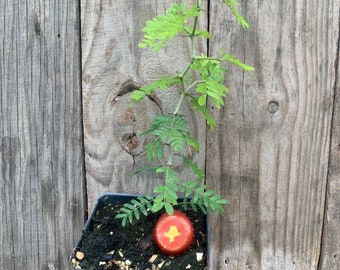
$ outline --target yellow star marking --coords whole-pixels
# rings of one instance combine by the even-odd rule
[[[164,236],[169,238],[169,241],[170,243],[174,241],[174,239],[176,236],[180,236],[182,234],[177,230],[179,229],[175,226],[171,225],[168,232],[165,233]]]

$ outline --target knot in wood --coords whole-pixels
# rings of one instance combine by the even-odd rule
[[[279,105],[278,101],[274,100],[273,100],[269,102],[268,105],[268,110],[270,113],[274,113],[278,111],[279,107]]]

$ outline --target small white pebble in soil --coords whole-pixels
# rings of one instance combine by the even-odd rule
[[[196,258],[199,263],[203,258],[203,253],[196,253]]]
[[[104,261],[100,261],[99,264],[99,266],[106,265],[106,262]]]
[[[191,269],[191,266],[192,265],[188,264],[185,269]]]
[[[159,255],[155,254],[151,256],[149,260],[150,263],[153,263],[156,259],[158,256]]]
[[[156,266],[160,269],[161,269],[165,263],[165,261],[161,261],[163,262],[161,262]]]
[[[129,266],[133,263],[129,260],[126,260],[125,263],[125,265]]]
[[[84,257],[84,253],[79,251],[77,252],[76,253],[76,258],[80,260],[82,260]]]
[[[118,251],[120,257],[122,257],[123,259],[124,256],[121,250]]]
[[[115,264],[119,266],[121,263],[121,261],[114,261]]]

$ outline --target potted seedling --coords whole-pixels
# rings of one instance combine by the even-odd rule
[[[160,15],[148,21],[143,29],[144,37],[139,45],[140,49],[150,49],[155,53],[167,46],[168,42],[180,35],[188,38],[190,56],[185,67],[176,74],[169,74],[156,80],[152,83],[135,90],[131,95],[132,105],[160,91],[178,91],[178,100],[171,114],[156,114],[149,128],[139,135],[151,138],[145,146],[145,153],[152,166],[138,168],[135,173],[151,173],[160,175],[164,181],[162,185],[155,186],[154,194],[140,196],[122,195],[118,200],[114,194],[104,194],[99,200],[72,255],[71,261],[74,269],[206,269],[207,265],[197,254],[206,254],[205,214],[210,213],[223,214],[226,201],[217,191],[208,188],[205,182],[204,172],[192,158],[193,154],[199,154],[200,142],[193,136],[188,124],[188,118],[181,112],[184,104],[190,104],[195,112],[202,115],[205,122],[213,130],[216,124],[215,120],[211,117],[207,108],[208,99],[219,109],[224,103],[228,90],[224,82],[227,71],[224,66],[226,62],[235,64],[246,71],[252,71],[252,68],[221,49],[219,55],[212,56],[196,51],[197,39],[210,39],[210,34],[207,30],[198,28],[198,19],[207,12],[204,8],[207,3],[203,0],[197,0],[171,5],[164,15]],[[235,0],[223,0],[242,27],[248,28],[248,24],[235,8],[239,3]],[[173,165],[175,159],[181,161],[194,177],[183,180]],[[203,251],[194,253],[195,261],[180,261],[181,257],[185,258],[187,250],[191,247],[192,240]],[[89,254],[98,252],[93,246],[101,248],[98,258],[90,261]],[[121,231],[128,231],[131,226],[136,226],[123,239]],[[134,239],[129,243],[128,251],[121,246],[129,239]],[[148,230],[141,231],[142,224],[148,224]],[[170,262],[165,256],[176,257]],[[190,219],[185,214],[186,210],[191,215]],[[158,256],[152,259],[153,254]]]

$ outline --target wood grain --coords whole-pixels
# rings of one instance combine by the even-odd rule
[[[328,171],[328,182],[326,194],[326,203],[324,221],[321,250],[320,267],[319,269],[336,269],[340,268],[340,63],[339,59],[340,55],[340,37],[339,33],[340,29],[340,24],[339,26],[337,36],[338,36],[337,55],[334,70],[331,74],[332,78],[335,82],[334,87],[335,98],[331,133],[330,156]],[[339,15],[340,13],[340,5],[338,5]]]
[[[0,1],[0,154],[0,210],[1,215],[0,238],[0,269],[50,269],[68,269],[68,258],[83,226],[85,207],[81,113],[79,7],[77,1],[15,1]]]
[[[83,227],[87,195],[90,209],[99,194],[108,191],[135,193],[152,192],[154,186],[163,180],[142,175],[131,177],[132,170],[148,162],[141,154],[148,139],[141,137],[140,132],[146,128],[156,113],[172,111],[177,97],[173,92],[166,95],[161,93],[130,108],[129,94],[133,89],[152,81],[159,76],[179,71],[185,66],[188,53],[185,47],[188,41],[183,38],[158,54],[139,49],[137,45],[142,37],[141,30],[146,20],[165,10],[171,1],[104,0],[68,1],[5,1],[0,1],[0,180],[0,206],[2,221],[0,228],[0,269],[68,269],[68,256]],[[202,153],[206,152],[206,162],[203,156],[195,157],[201,166],[206,165],[207,182],[229,200],[225,216],[210,216],[210,269],[340,269],[339,238],[340,233],[339,204],[339,137],[340,133],[339,86],[339,27],[340,2],[331,0],[323,1],[242,1],[239,11],[250,21],[250,30],[241,30],[221,0],[210,1],[210,29],[213,35],[209,45],[209,54],[214,55],[222,48],[257,68],[253,74],[244,73],[235,67],[229,66],[228,86],[231,90],[224,109],[220,111],[210,105],[211,114],[220,122],[215,132],[206,133],[204,124],[187,107],[181,112],[188,113],[192,129],[202,143]],[[197,51],[206,52],[207,46],[203,42],[198,45]],[[184,178],[188,176],[179,162],[177,166]],[[207,28],[207,18],[203,18],[199,27]],[[87,177],[85,182],[84,158],[86,162]],[[80,38],[80,10],[82,34]],[[82,144],[83,131],[85,151]]]
[[[210,269],[317,269],[319,263],[326,191],[333,102],[334,102],[335,62],[338,57],[339,23],[339,3],[335,1],[253,1],[241,2],[240,11],[250,23],[250,30],[243,30],[235,22],[219,1],[211,1],[210,25],[213,36],[209,46],[211,54],[216,54],[221,47],[257,69],[251,76],[234,67],[230,67],[229,80],[230,94],[227,100],[227,105],[222,111],[218,111],[211,105],[210,111],[220,123],[215,133],[207,132],[207,180],[210,185],[221,190],[224,196],[229,199],[225,216],[221,217],[212,216],[210,220],[211,246]],[[330,207],[338,213],[333,204],[337,202],[334,196]],[[331,191],[336,192],[334,186]],[[335,230],[339,233],[339,227]]]
[[[152,193],[155,186],[163,181],[152,175],[131,175],[134,170],[140,166],[147,164],[147,157],[142,155],[147,138],[141,137],[140,133],[148,127],[155,114],[173,112],[178,98],[176,92],[172,91],[168,93],[156,93],[153,100],[147,99],[131,108],[131,101],[129,97],[131,91],[141,86],[152,82],[161,76],[172,74],[183,69],[190,59],[190,52],[186,49],[189,39],[182,37],[178,38],[176,44],[170,43],[168,48],[156,54],[137,47],[142,38],[142,30],[146,20],[152,19],[158,13],[164,14],[165,10],[170,6],[171,1],[135,1],[131,0],[113,1],[88,0],[82,2],[82,55],[83,77],[83,100],[85,152],[89,205],[91,209],[98,195],[107,191],[139,194]],[[205,133],[205,123],[200,121],[186,105],[181,113],[187,114],[192,129],[202,143],[202,153],[204,153]],[[181,172],[182,177],[188,177],[181,164],[177,163],[178,168]],[[204,165],[204,155],[195,157],[200,165]],[[202,43],[197,46],[202,52],[206,51],[206,45]],[[201,21],[202,26],[207,22]],[[204,127],[199,129],[199,125]]]

